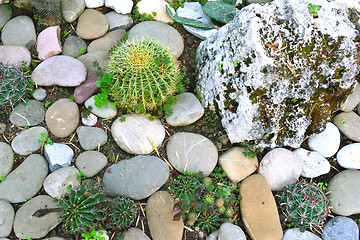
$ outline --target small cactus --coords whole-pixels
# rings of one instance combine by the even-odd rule
[[[299,227],[302,232],[308,228],[319,227],[324,223],[325,219],[328,214],[328,201],[323,191],[319,188],[308,183],[304,182],[298,182],[287,187],[283,192],[281,198],[281,208],[288,221]]]
[[[28,84],[28,80],[23,72],[14,68],[7,67],[0,63],[0,106],[12,106],[19,102],[26,93],[26,88]]]
[[[122,228],[122,229],[130,226],[138,216],[139,210],[135,203],[132,200],[125,197],[119,197],[114,200],[113,199],[114,205],[114,206],[108,209],[109,211],[107,215],[109,219],[109,225],[116,228]]]
[[[109,52],[109,59],[107,67],[107,72],[110,76],[111,80],[110,87],[110,95],[116,103],[116,105],[129,111],[142,112],[147,112],[157,110],[161,108],[169,98],[173,97],[177,93],[178,87],[181,83],[179,76],[179,66],[176,57],[170,53],[170,50],[155,40],[149,38],[147,39],[136,39],[132,41],[127,41],[113,47]]]

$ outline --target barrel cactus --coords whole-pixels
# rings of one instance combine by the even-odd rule
[[[109,51],[109,59],[107,67],[107,71],[111,80],[109,94],[116,103],[118,107],[125,109],[129,112],[147,112],[157,110],[163,106],[167,100],[175,94],[181,81],[179,77],[179,66],[176,57],[170,53],[170,50],[155,40],[149,38],[145,39],[137,39],[125,42],[115,46]]]
[[[28,83],[26,76],[22,71],[11,67],[7,67],[0,63],[0,106],[12,106],[19,102],[25,94]]]
[[[118,197],[112,201],[112,207],[108,209],[106,215],[109,221],[108,225],[109,225],[110,228],[114,227],[115,228],[124,228],[128,227],[134,222],[137,217],[139,212],[139,208],[136,205],[131,199],[124,197]]]

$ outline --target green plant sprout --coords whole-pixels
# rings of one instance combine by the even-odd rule
[[[120,123],[121,122],[125,122],[126,121],[126,117],[123,115],[122,114],[119,118]]]
[[[87,233],[82,233],[81,236],[85,238],[83,238],[81,239],[88,240],[105,240],[105,237],[101,236],[103,235],[103,232],[101,231],[98,232],[98,234],[94,228],[91,232]]]
[[[249,158],[254,158],[258,155],[257,154],[256,152],[252,152],[248,147],[244,147],[243,155],[246,156],[251,157]]]
[[[44,147],[45,146],[48,144],[52,145],[53,143],[51,139],[47,137],[46,138],[46,133],[41,133],[41,137],[42,138],[38,139],[38,143],[43,143]]]
[[[316,18],[318,17],[318,13],[317,10],[318,12],[321,8],[320,6],[313,4],[309,3],[308,6],[310,12],[313,17]]]
[[[5,181],[6,177],[4,176],[0,176],[0,182]]]
[[[223,64],[219,61],[220,62],[216,62],[218,71],[221,72],[222,70],[222,68]]]
[[[85,48],[79,48],[78,51],[85,53]]]
[[[47,100],[44,104],[43,102],[43,106],[46,108],[52,103],[48,101]]]
[[[81,172],[76,174],[77,175],[77,179],[80,181],[85,180],[85,177],[84,172]]]
[[[234,61],[234,66],[235,68],[238,67],[238,66],[240,62],[237,60]]]
[[[342,119],[344,118],[342,118],[339,123],[339,125],[341,125],[345,124],[345,121]]]
[[[68,54],[72,57],[74,57],[73,52],[71,52]]]

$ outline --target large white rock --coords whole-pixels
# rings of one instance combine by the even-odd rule
[[[67,188],[70,184],[74,190],[75,189],[79,187],[81,183],[79,179],[78,180],[76,175],[80,173],[78,169],[74,167],[68,167],[64,167],[57,170],[47,176],[44,181],[43,185],[45,190],[47,194],[54,198],[59,198],[63,195],[68,192]]]
[[[302,166],[297,156],[292,152],[286,149],[282,148],[277,148],[272,150],[265,155],[260,163],[259,169],[259,173],[265,178],[270,187],[271,191],[279,191],[288,185],[295,183],[301,174],[302,170]]]
[[[108,104],[99,108],[95,106],[95,96],[91,96],[85,103],[85,106],[88,110],[89,108],[91,112],[99,117],[104,118],[110,118],[115,117],[117,113],[117,109],[111,105],[113,103],[110,101],[108,101]]]
[[[336,156],[337,161],[341,167],[342,166],[343,168],[352,169],[360,169],[360,143],[352,143],[354,144],[350,144],[343,147],[339,150]]]
[[[154,12],[158,14],[152,18],[154,18],[154,20],[166,23],[172,23],[174,22],[168,15],[166,11],[166,6],[169,6],[166,0],[141,0],[137,5],[139,13],[142,14],[146,13],[146,14],[150,15]],[[174,11],[173,9],[169,7],[172,11]]]
[[[105,6],[115,10],[117,13],[126,14],[131,13],[131,12],[133,5],[133,1],[131,0],[105,0]]]
[[[102,7],[104,4],[104,0],[85,0],[85,4],[86,8],[95,8]]]
[[[315,151],[309,151],[302,148],[300,148],[293,151],[298,157],[301,160],[302,164],[302,169],[301,176],[309,178],[313,178],[326,174],[331,171],[330,170],[331,166],[327,159],[325,159],[322,155]]]
[[[325,157],[330,157],[334,155],[338,150],[340,145],[340,131],[333,123],[329,122],[326,125],[326,129],[322,132],[318,134],[315,134],[309,137],[308,142],[309,148],[312,150],[316,151]]]

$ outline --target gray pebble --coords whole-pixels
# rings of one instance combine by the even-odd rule
[[[101,146],[102,146],[106,143],[107,139],[107,135],[105,131],[100,128],[96,127],[81,126],[79,127],[78,127],[76,131],[78,135],[79,140],[81,147],[85,150],[92,150],[96,149]]]
[[[34,99],[39,100],[37,101],[41,101],[45,99],[47,94],[45,89],[41,88],[37,89],[36,89],[33,94]]]
[[[11,146],[14,151],[18,154],[23,155],[27,155],[32,153],[35,152],[41,148],[42,144],[43,143],[38,141],[41,140],[42,136],[41,134],[43,134],[43,136],[47,138],[48,136],[48,132],[46,128],[38,126],[39,127],[33,127],[26,130],[22,132],[15,137],[11,143]]]
[[[34,126],[39,124],[44,121],[45,115],[45,110],[41,102],[34,100],[29,100],[27,104],[25,106],[22,102],[17,105],[13,110],[10,115],[10,121],[14,124],[18,126],[24,127],[25,126]]]
[[[83,172],[86,178],[90,178],[94,176],[98,173],[105,167],[107,163],[107,159],[105,155],[103,153],[95,151],[85,151],[80,154],[77,158],[75,163],[80,172]]]

